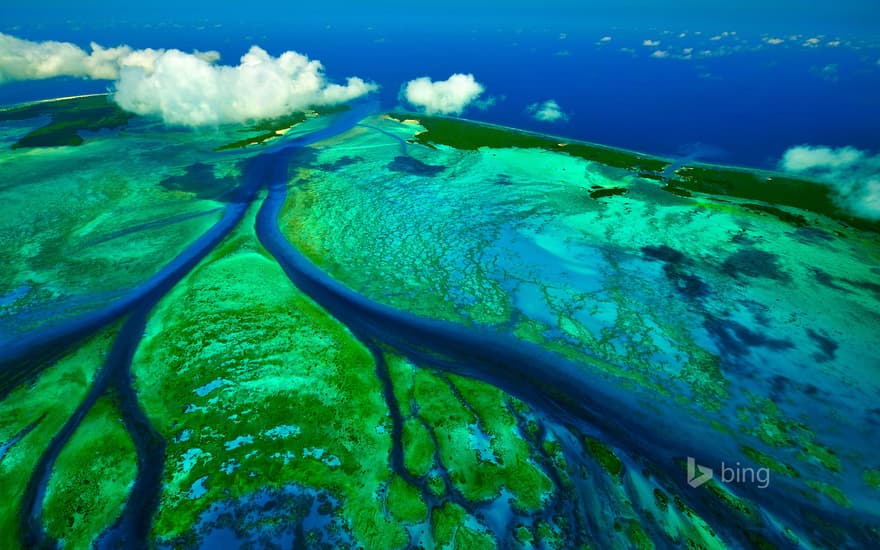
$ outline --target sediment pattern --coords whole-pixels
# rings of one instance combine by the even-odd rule
[[[0,277],[0,538],[23,547],[160,547],[570,548],[867,547],[880,537],[878,502],[876,339],[880,294],[877,239],[869,222],[848,219],[826,203],[770,203],[741,174],[704,167],[674,167],[660,159],[455,121],[378,115],[374,104],[258,124],[247,134],[225,129],[207,137],[158,127],[148,120],[120,116],[90,98],[8,112],[1,136],[15,151],[3,154],[0,193],[10,214],[0,225],[4,269]],[[766,486],[717,478],[696,489],[687,484],[686,456],[714,467],[722,462],[769,468],[772,481]],[[76,138],[93,111],[119,132]]]

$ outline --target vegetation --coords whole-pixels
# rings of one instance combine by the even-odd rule
[[[662,171],[669,163],[664,160],[610,148],[582,143],[565,143],[558,139],[531,134],[510,129],[489,126],[462,120],[419,115],[418,121],[427,131],[418,134],[413,138],[419,143],[430,146],[436,144],[450,146],[458,149],[473,150],[483,147],[496,148],[536,148],[565,153],[572,156],[618,168],[638,170],[649,173]],[[409,119],[409,115],[391,113],[391,117]]]
[[[828,185],[816,182],[772,175],[762,175],[752,171],[711,167],[686,166],[677,170],[675,176],[669,181],[677,188],[706,194],[721,195],[743,199],[760,201],[779,206],[787,206],[821,214],[840,221],[859,229],[880,232],[880,222],[872,221],[853,216],[846,212],[834,202],[831,189]],[[745,206],[753,210],[761,210],[797,225],[805,225],[805,219],[801,216],[794,215],[779,208],[750,204]]]
[[[639,176],[646,179],[667,180],[666,190],[677,195],[688,197],[694,192],[732,197],[776,205],[748,204],[748,208],[773,215],[784,221],[800,226],[807,225],[804,216],[791,213],[775,206],[788,206],[824,215],[861,230],[880,232],[880,223],[851,215],[834,202],[831,188],[824,183],[775,175],[761,174],[745,169],[690,165],[680,168],[668,179],[662,173],[670,164],[665,160],[622,150],[584,143],[567,143],[558,138],[547,137],[463,120],[419,115],[418,122],[426,131],[414,135],[413,141],[428,146],[443,145],[465,150],[475,150],[481,147],[496,148],[537,148],[566,154],[612,167],[637,171]],[[408,118],[413,115],[391,113],[394,118]],[[595,197],[608,196],[606,191]]]
[[[50,117],[50,122],[44,126],[33,130],[14,143],[12,149],[24,148],[66,146],[79,146],[85,141],[79,134],[80,131],[95,131],[118,128],[126,125],[129,119],[135,116],[122,110],[105,95],[85,97],[35,103],[0,111],[0,121],[25,120],[45,115]]]
[[[307,112],[298,112],[274,118],[262,120],[255,123],[250,127],[239,131],[246,133],[261,132],[255,135],[217,147],[214,151],[220,151],[246,147],[252,145],[260,144],[270,139],[279,137],[286,130],[307,120],[308,116]],[[311,111],[321,115],[343,112],[350,107],[343,105],[317,108]]]

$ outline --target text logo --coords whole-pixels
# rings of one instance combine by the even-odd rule
[[[687,482],[692,488],[697,488],[713,478],[713,469],[697,464],[695,459],[692,457],[687,457]],[[699,471],[699,475],[697,475],[697,471]]]
[[[718,479],[725,484],[734,483],[738,484],[747,483],[755,485],[762,489],[768,487],[770,482],[770,469],[765,467],[757,468],[742,465],[737,461],[733,467],[721,462]],[[687,457],[687,483],[694,488],[700,487],[714,477],[714,472],[711,468],[698,464],[694,457]]]

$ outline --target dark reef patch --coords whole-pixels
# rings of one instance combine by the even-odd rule
[[[757,240],[752,238],[748,233],[747,229],[743,228],[731,238],[731,242],[736,244],[743,245],[752,245],[757,243]]]
[[[315,167],[324,171],[334,171],[363,161],[363,157],[349,156],[344,156],[331,163],[325,163],[319,164]]]
[[[682,271],[669,264],[664,267],[664,272],[669,281],[674,285],[679,294],[691,300],[694,300],[706,297],[709,293],[709,287],[699,276]]]
[[[880,300],[880,284],[870,282],[866,281],[858,281],[846,278],[841,278],[840,280],[853,287],[856,288],[869,291],[874,295],[875,299]]]
[[[811,356],[818,362],[827,362],[833,360],[836,356],[836,351],[839,347],[839,344],[826,336],[808,328],[807,331],[808,336],[818,345],[820,351]]]
[[[721,267],[722,271],[732,277],[737,278],[741,275],[754,278],[765,278],[785,282],[790,281],[791,277],[780,269],[777,256],[761,250],[748,248],[740,250],[728,257]]]
[[[838,285],[834,281],[834,277],[828,273],[818,268],[813,267],[811,270],[814,276],[815,280],[824,286],[837,290],[841,290],[845,291],[846,289]]]
[[[198,162],[186,167],[183,175],[169,176],[160,181],[160,185],[170,191],[180,191],[192,193],[199,199],[215,200],[223,202],[241,202],[236,184],[236,179],[230,176],[220,178],[216,177],[213,165]]]
[[[777,350],[781,350],[793,348],[794,344],[788,340],[770,338],[760,333],[751,330],[738,322],[728,319],[722,319],[710,316],[704,323],[704,327],[713,338],[723,355],[734,356],[744,356],[750,353],[751,348],[762,347]]]
[[[680,264],[684,262],[686,257],[682,252],[665,245],[661,245],[657,246],[645,246],[641,248],[641,251],[646,258],[657,260],[673,264]]]
[[[444,171],[447,167],[443,166],[430,165],[408,156],[396,156],[393,161],[386,165],[387,169],[394,172],[402,173],[419,176],[432,177]]]
[[[754,318],[755,322],[764,327],[769,327],[771,320],[768,314],[769,308],[765,305],[752,300],[738,300],[738,303],[747,308]]]
[[[602,188],[594,190],[589,193],[590,197],[594,199],[623,195],[627,193],[628,188]]]
[[[793,237],[802,242],[809,244],[820,244],[826,242],[834,241],[835,237],[827,232],[817,228],[811,227],[799,227],[792,235]]]
[[[780,375],[776,375],[771,380],[770,398],[774,401],[780,401],[786,392],[791,388],[792,382],[790,378]]]
[[[641,253],[649,260],[655,260],[664,262],[663,270],[666,277],[672,284],[678,293],[691,300],[695,300],[706,297],[709,293],[709,286],[698,276],[683,270],[683,266],[692,263],[688,257],[680,251],[665,245],[641,247]]]

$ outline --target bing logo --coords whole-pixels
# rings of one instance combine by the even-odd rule
[[[769,486],[770,478],[770,469],[765,467],[757,468],[742,466],[737,462],[735,467],[729,466],[722,462],[721,464],[719,480],[725,483],[750,483],[755,484],[762,489]],[[714,473],[711,468],[698,464],[694,457],[687,457],[687,483],[694,488],[700,487],[714,477]]]

